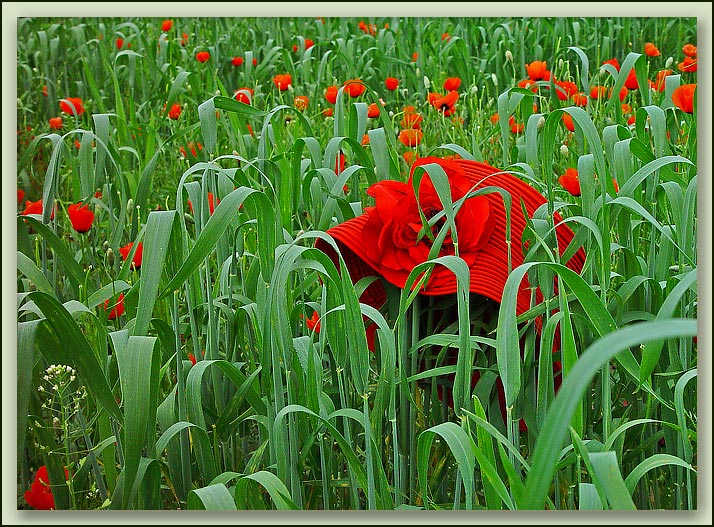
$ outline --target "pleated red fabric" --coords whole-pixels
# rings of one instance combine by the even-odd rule
[[[503,199],[499,191],[483,195],[490,205],[489,221],[492,225],[488,239],[480,245],[470,264],[470,291],[484,296],[500,303],[509,272],[522,264],[524,260],[522,238],[526,223],[521,206],[522,201],[530,218],[536,210],[548,200],[530,185],[514,176],[486,164],[470,160],[447,160],[434,157],[420,158],[413,166],[408,187],[413,196],[411,181],[416,167],[432,163],[441,165],[449,180],[466,177],[476,190],[488,187],[495,187],[507,191],[511,197],[510,220],[510,267],[509,260],[508,221]],[[379,276],[399,287],[405,285],[388,279],[385,275],[394,276],[386,271],[379,259],[368,256],[375,253],[374,248],[367,249],[367,244],[374,243],[364,231],[369,220],[370,208],[362,215],[331,228],[327,231],[336,241],[354,283],[366,276]],[[447,295],[457,292],[456,277],[449,271],[433,272],[432,277],[419,292],[424,295]],[[559,214],[555,213],[554,218],[559,251],[561,256],[575,235]],[[381,307],[387,298],[381,281],[375,281],[366,290],[360,300],[377,308]],[[516,313],[520,315],[531,307],[531,292],[527,277],[520,284],[516,304]],[[564,264],[577,273],[581,273],[585,260],[585,252],[581,248]],[[318,239],[315,246],[325,252],[337,263],[337,255],[332,247],[325,241]],[[538,291],[536,297],[541,298]]]

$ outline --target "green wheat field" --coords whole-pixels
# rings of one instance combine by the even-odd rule
[[[194,17],[163,16],[17,17],[16,29],[16,176],[16,216],[7,228],[16,234],[16,385],[16,414],[9,440],[16,441],[16,509],[95,510],[516,511],[699,510],[701,470],[698,458],[698,262],[697,17],[647,16],[636,17],[480,17],[360,16]],[[381,275],[353,281],[341,253],[332,259],[315,244],[334,245],[331,228],[374,211],[374,184],[407,182],[414,164],[425,158],[482,162],[525,182],[544,197],[544,205],[528,217],[524,235],[508,244],[522,249],[526,261],[510,271],[499,302],[469,291],[467,264],[458,254],[419,265],[420,273],[446,264],[458,286],[454,295],[430,296],[388,283]],[[585,254],[583,269],[570,270],[555,249],[554,211],[575,234],[570,248]],[[422,226],[436,231],[454,227],[451,195],[434,183],[447,221]],[[361,295],[373,281],[383,282],[387,300],[372,306]],[[531,306],[516,315],[516,294],[522,277],[529,279]]]

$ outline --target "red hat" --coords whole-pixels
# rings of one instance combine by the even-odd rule
[[[379,276],[399,288],[404,288],[407,277],[416,265],[427,261],[432,239],[425,236],[419,208],[428,220],[444,209],[427,172],[420,181],[418,205],[413,189],[412,182],[415,167],[435,163],[443,169],[449,180],[452,201],[456,201],[473,191],[487,187],[496,187],[506,190],[511,196],[510,220],[511,234],[510,270],[523,264],[522,236],[526,223],[521,206],[522,201],[530,217],[547,200],[537,190],[514,176],[483,163],[469,160],[448,160],[427,156],[413,164],[408,183],[384,180],[369,187],[367,194],[375,198],[375,206],[365,208],[365,213],[327,230],[336,242],[354,283],[366,276]],[[507,218],[503,199],[499,191],[466,198],[455,216],[459,255],[470,268],[470,290],[500,303],[509,271],[509,252],[506,238]],[[456,293],[457,287],[455,275],[444,266],[435,265],[428,281],[419,291],[425,295],[444,295]],[[386,295],[383,284],[376,280],[366,290],[359,300],[377,308],[384,304]],[[559,249],[561,256],[575,235],[556,212],[554,216]],[[516,304],[516,311],[519,315],[531,308],[531,290],[526,276],[521,283]],[[585,261],[585,252],[581,248],[564,264],[579,274]],[[451,233],[444,239],[438,257],[456,253]],[[337,263],[337,254],[329,243],[318,238],[316,245]],[[440,220],[431,228],[434,235],[438,230]]]

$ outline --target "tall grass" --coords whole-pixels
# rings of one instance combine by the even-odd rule
[[[24,492],[39,465],[47,466],[56,509],[269,509],[344,510],[381,509],[697,510],[697,121],[671,103],[675,87],[697,81],[694,72],[671,73],[662,92],[646,88],[657,72],[683,60],[682,46],[696,42],[696,20],[685,18],[365,18],[366,32],[355,18],[176,18],[167,32],[155,18],[18,19],[18,188],[44,205],[43,215],[17,219],[17,484]],[[359,301],[370,280],[351,282],[343,256],[334,261],[313,246],[318,238],[340,250],[326,230],[365,212],[368,186],[383,179],[407,180],[410,153],[481,160],[526,180],[549,199],[529,221],[526,263],[512,270],[500,305],[468,292],[468,268],[458,256],[435,258],[414,269],[408,284],[437,264],[453,271],[459,288],[454,297],[422,297],[386,284],[387,302],[381,311]],[[545,60],[555,79],[574,81],[586,95],[595,84],[613,88],[610,98],[590,99],[583,108],[558,97],[553,81],[538,81],[534,91],[516,86],[533,60]],[[553,212],[564,216],[588,258],[582,274],[563,266],[554,248]],[[455,75],[462,80],[456,114],[449,118],[427,103],[427,95]],[[422,144],[409,148],[396,140],[405,105],[413,105],[424,116]],[[79,200],[91,204],[96,217],[89,233],[72,231],[65,208]],[[87,111],[52,132],[47,125],[66,97],[82,97]],[[546,298],[517,318],[516,292],[524,275]],[[324,99],[324,89],[351,79],[364,81],[366,93],[354,99],[341,88],[334,106]],[[578,168],[581,196],[572,196],[557,181],[566,168]],[[633,67],[641,88],[627,91],[632,121],[617,97]],[[144,244],[140,268],[119,252],[129,242]],[[51,365],[67,365],[76,373],[63,385]],[[254,90],[251,105],[235,101],[234,91],[245,87]],[[271,78],[291,73],[291,89],[279,92]],[[121,292],[125,311],[115,319],[107,316]],[[644,42],[656,42],[662,56],[644,55]],[[294,96],[309,96],[307,110],[296,110]],[[394,93],[383,86],[388,75],[400,78]],[[177,121],[166,117],[174,102],[183,108]],[[368,106],[385,101],[378,117],[368,117]],[[510,116],[523,125],[523,133],[511,132]],[[374,352],[370,348],[369,324],[376,324]],[[198,50],[211,53],[206,64],[195,60]],[[600,65],[618,57],[622,70]],[[575,122],[572,133],[562,123],[566,114]],[[320,329],[306,324],[316,313]]]

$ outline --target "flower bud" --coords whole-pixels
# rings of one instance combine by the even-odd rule
[[[477,85],[475,85],[470,88],[471,95],[476,95],[478,91],[478,87]]]
[[[493,72],[491,75],[491,78],[495,86],[498,86],[498,80],[495,74]]]
[[[420,69],[417,67],[415,71],[415,72],[418,78],[419,75],[420,77]]]
[[[674,61],[673,57],[670,56],[666,61],[665,64],[665,68],[667,69],[671,68],[672,65]]]
[[[513,56],[510,50],[506,50],[505,53],[505,57],[506,61],[511,62],[513,62]]]
[[[562,69],[564,65],[564,61],[561,57],[558,61],[558,68],[562,70]]]
[[[114,252],[111,247],[109,248],[108,248],[106,252],[107,262],[111,268],[112,265],[113,267],[114,261]]]
[[[430,89],[431,85],[431,83],[428,77],[424,75],[423,79],[424,85],[427,90]]]
[[[560,152],[563,157],[568,156],[569,152],[567,145],[563,144],[562,144],[560,148]]]
[[[537,122],[537,129],[541,129],[545,124],[545,117],[541,115]]]
[[[134,205],[134,201],[132,198],[129,198],[128,202],[127,200],[127,211],[130,215],[133,211]]]

